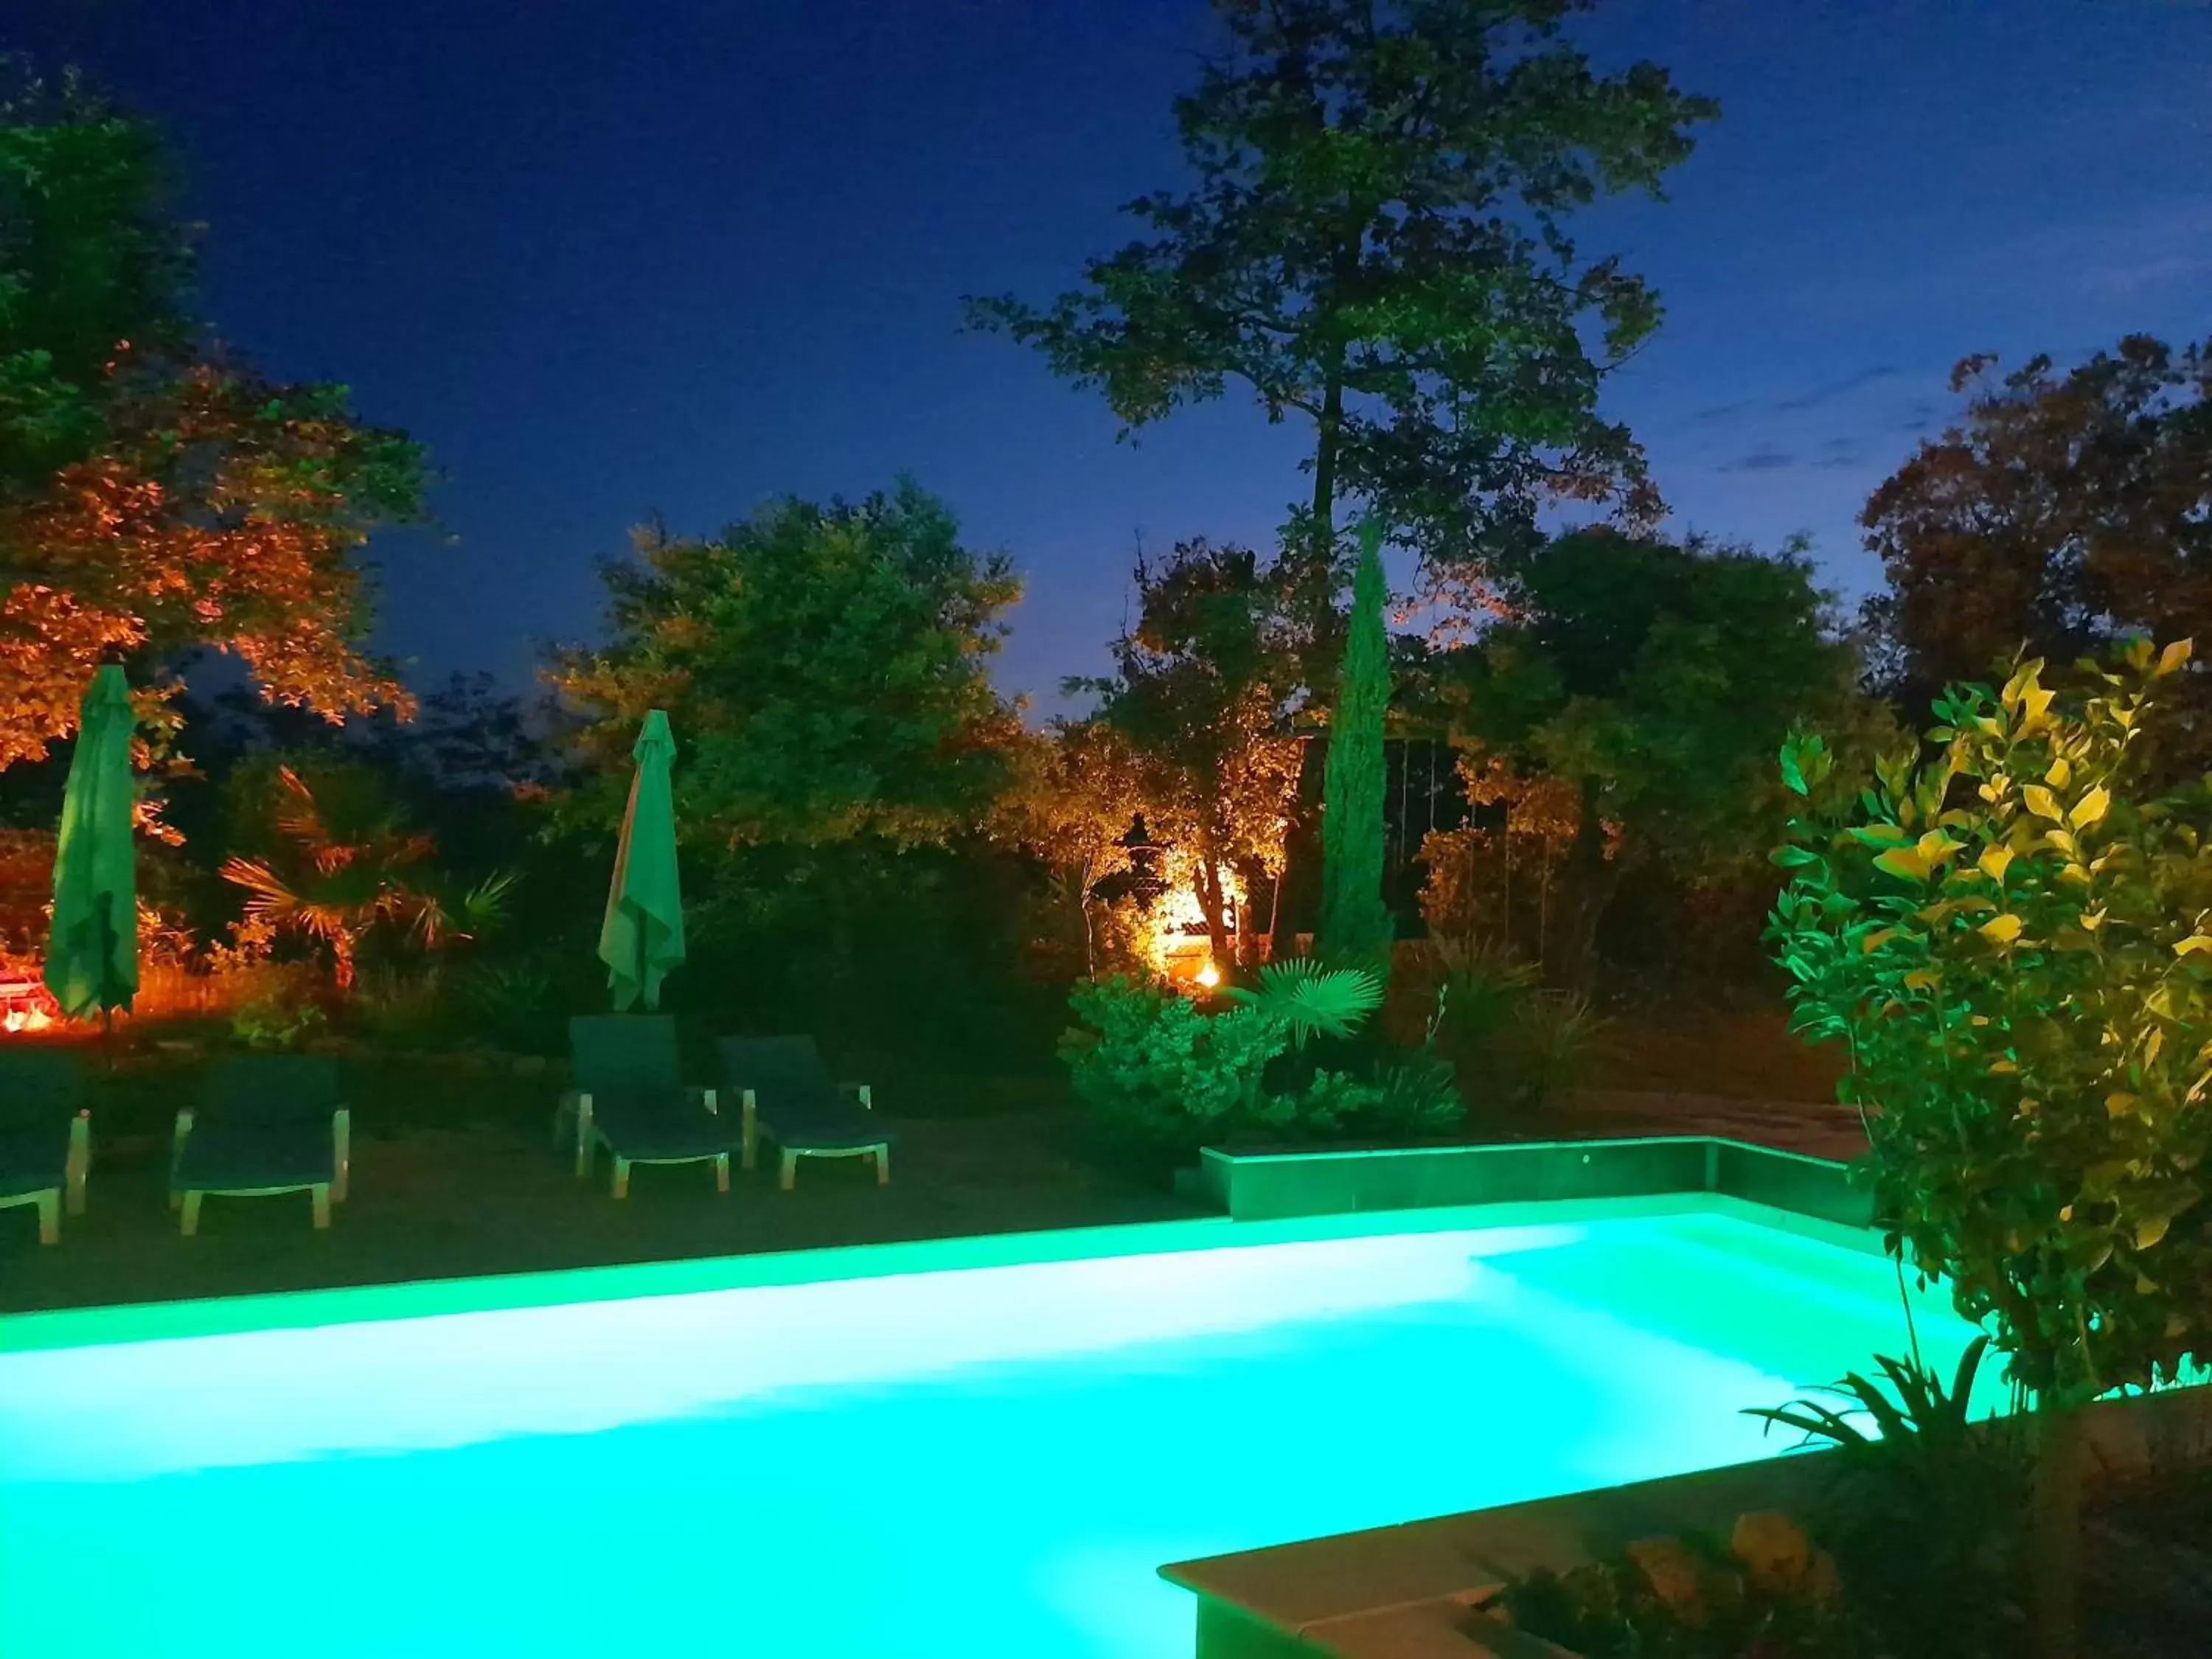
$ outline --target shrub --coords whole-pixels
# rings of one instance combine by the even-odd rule
[[[1522,1113],[1540,1110],[1564,1092],[1584,1083],[1603,1055],[1608,1024],[1580,994],[1538,990],[1534,971],[1494,945],[1443,946],[1437,951],[1441,969],[1430,1027],[1431,1046],[1455,1069],[1468,1099]]]
[[[471,1035],[501,1047],[526,1053],[557,1053],[563,1042],[564,1008],[562,980],[550,963],[540,957],[526,957],[502,962],[470,963],[460,979],[462,1012]]]
[[[1571,992],[1539,992],[1520,1002],[1498,1042],[1495,1073],[1502,1095],[1513,1107],[1528,1111],[1540,1110],[1587,1080],[1602,1058],[1611,1034],[1608,1022],[1592,1009],[1587,998]]]
[[[1436,1041],[1449,1054],[1480,1054],[1494,1043],[1534,990],[1536,977],[1534,969],[1513,958],[1504,948],[1486,942],[1467,945],[1439,945],[1435,951],[1440,970],[1432,1027]]]
[[[326,1018],[319,1005],[287,994],[280,994],[258,998],[245,1006],[231,1017],[230,1028],[233,1037],[243,1046],[258,1050],[283,1051],[295,1050],[324,1025]]]
[[[450,998],[446,981],[435,963],[410,972],[394,964],[379,963],[364,969],[356,978],[350,1014],[363,1031],[385,1043],[399,1048],[432,1046],[451,1029]]]
[[[1390,1139],[1431,1137],[1448,1131],[1464,1114],[1447,1068],[1433,1059],[1363,1054],[1346,1042],[1380,1000],[1380,983],[1362,969],[1321,969],[1305,962],[1285,962],[1264,970],[1255,987],[1212,1012],[1157,981],[1119,976],[1077,987],[1070,1007],[1083,1024],[1065,1033],[1060,1050],[1102,1142],[1110,1150],[1153,1163],[1188,1162],[1201,1146],[1256,1137],[1287,1141],[1326,1139]],[[1347,1045],[1352,1057],[1342,1066],[1274,1066],[1314,1037]]]
[[[1070,1030],[1060,1043],[1078,1097],[1091,1109],[1095,1127],[1110,1148],[1140,1157],[1181,1160],[1204,1145],[1248,1130],[1261,1119],[1262,1074],[1267,1061],[1288,1045],[1286,1029],[1252,1006],[1212,1015],[1161,984],[1119,975],[1076,987],[1070,1008],[1090,1029]]]
[[[1989,1325],[2014,1379],[2035,1393],[2039,1440],[2033,1578],[2042,1650],[2069,1649],[2081,1453],[2078,1405],[2111,1389],[2172,1380],[2203,1352],[2212,1318],[2212,1200],[2203,1180],[2212,1140],[2212,799],[2203,790],[2158,799],[2145,787],[2140,735],[2156,683],[2182,670],[2189,647],[2132,642],[2115,672],[2087,665],[2086,690],[2061,696],[2040,684],[2042,663],[2023,663],[2001,691],[1956,687],[1939,701],[1927,749],[1903,748],[1878,764],[1874,788],[1840,788],[1821,739],[1795,736],[1782,751],[1784,781],[1804,803],[1775,860],[1791,873],[1769,931],[1793,984],[1797,1029],[1848,1046],[1844,1096],[1868,1115],[1878,1212],[1893,1251],[1948,1285],[1962,1315]]]
[[[1368,1077],[1325,1071],[1317,1072],[1301,1101],[1294,1126],[1316,1137],[1360,1140],[1394,1141],[1431,1139],[1451,1133],[1464,1120],[1465,1109],[1449,1066],[1426,1055],[1379,1063]]]
[[[1863,1659],[1869,1649],[1849,1620],[1834,1562],[1784,1515],[1758,1511],[1740,1516],[1728,1539],[1655,1537],[1632,1543],[1620,1556],[1585,1563],[1562,1574],[1545,1569],[1512,1580],[1477,1606],[1481,1613],[1504,1614],[1515,1627],[1589,1659]]]

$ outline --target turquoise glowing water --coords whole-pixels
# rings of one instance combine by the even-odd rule
[[[274,1319],[360,1319],[337,1294],[204,1318],[212,1334],[127,1340],[128,1315],[1,1323],[0,1443],[0,1655],[316,1659],[649,1656],[1176,1659],[1191,1652],[1191,1601],[1153,1576],[1163,1562],[1753,1458],[1778,1448],[1739,1413],[1903,1346],[1896,1283],[1884,1261],[1705,1207],[1661,1215],[1580,1205],[1565,1224],[1470,1227],[1480,1212],[1331,1224],[1114,1230],[1127,1253],[1079,1259],[972,1267],[973,1249],[927,1246],[883,1259],[944,1270],[638,1296],[607,1275],[566,1275],[586,1299],[291,1328],[237,1328]],[[1921,1313],[1923,1343],[1947,1356],[1966,1334],[1947,1315]],[[1368,1237],[1312,1237],[1352,1224],[1420,1228]]]

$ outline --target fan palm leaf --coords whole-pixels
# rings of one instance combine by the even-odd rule
[[[1315,1036],[1348,1036],[1383,1000],[1383,985],[1378,975],[1361,967],[1327,968],[1309,958],[1292,958],[1262,967],[1253,988],[1229,988],[1223,994],[1280,1022],[1290,1030],[1294,1044],[1300,1046]]]

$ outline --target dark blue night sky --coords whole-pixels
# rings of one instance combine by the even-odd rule
[[[1117,446],[1111,416],[1012,344],[959,333],[959,295],[1010,289],[1042,299],[1126,234],[1116,204],[1179,177],[1168,105],[1212,34],[1201,0],[5,0],[0,43],[76,64],[170,129],[185,159],[187,210],[207,222],[202,312],[276,372],[348,380],[367,414],[423,439],[441,471],[438,537],[386,538],[384,646],[413,660],[416,678],[483,665],[520,681],[535,640],[590,635],[599,611],[593,564],[653,510],[683,530],[710,530],[772,493],[861,495],[906,471],[951,501],[976,544],[1009,549],[1030,579],[1001,678],[1031,693],[1089,667],[1121,620],[1132,544],[1206,534],[1265,544],[1293,495],[1303,438],[1235,397]],[[1602,60],[1650,56],[1724,106],[1663,206],[1612,205],[1583,222],[1585,246],[1619,250],[1662,288],[1668,325],[1610,394],[1650,449],[1677,528],[1772,546],[1804,530],[1846,594],[1871,580],[1852,520],[1867,492],[1951,412],[1947,369],[1970,350],[2078,356],[2127,331],[2212,335],[2212,9],[2190,0],[1610,0],[1580,30]]]

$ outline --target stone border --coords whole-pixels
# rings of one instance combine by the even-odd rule
[[[1502,1625],[1476,1625],[1472,1607],[1507,1577],[1542,1567],[1560,1571],[1616,1553],[1640,1537],[1726,1531],[1747,1510],[1802,1510],[1826,1471],[1827,1453],[1808,1453],[1172,1565],[1160,1576],[1198,1596],[1196,1659],[1560,1659],[1560,1650]],[[2100,1402],[2087,1409],[2089,1455],[2100,1471],[2124,1474],[2203,1457],[2212,1448],[2212,1386],[2197,1386]]]

